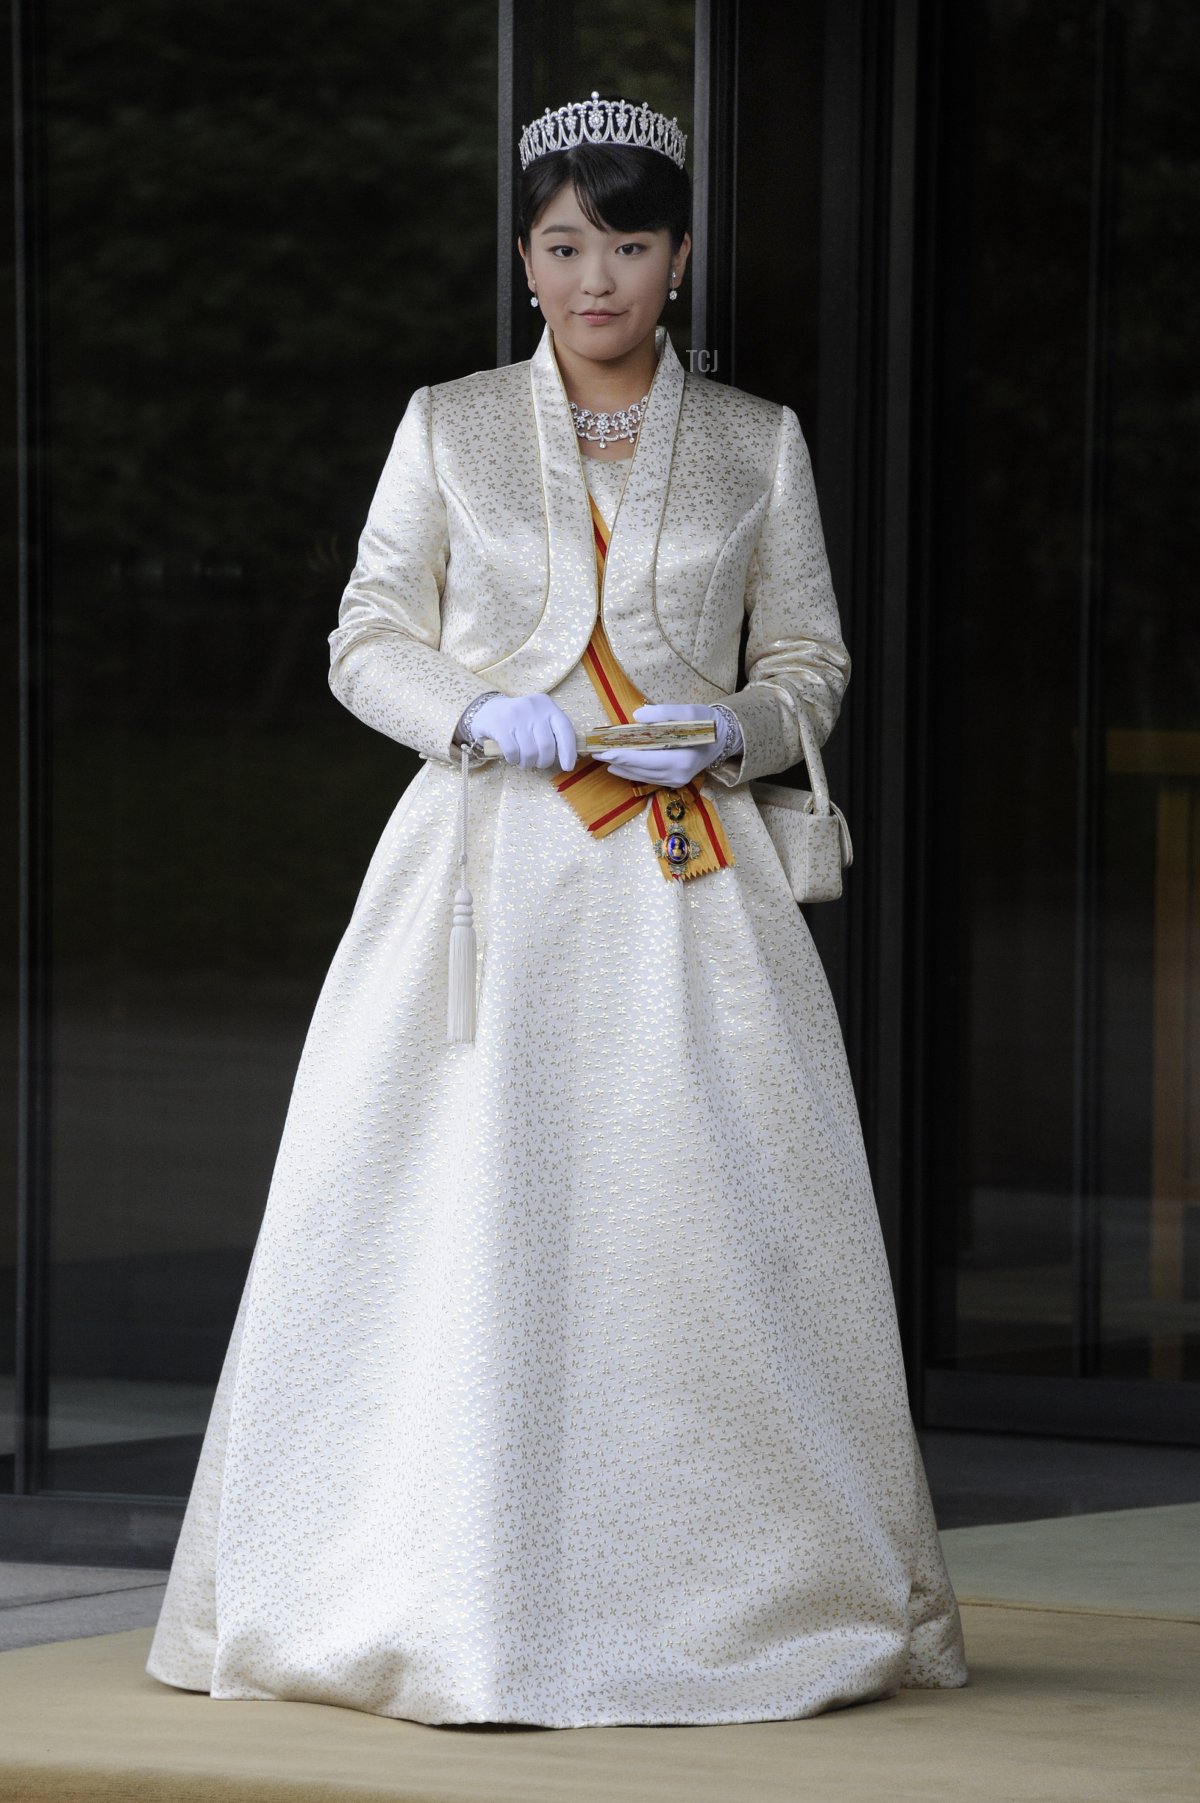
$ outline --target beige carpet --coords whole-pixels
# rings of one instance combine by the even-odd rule
[[[1200,1622],[1200,1504],[1178,1504],[942,1531],[941,1539],[959,1603],[983,1600]]]
[[[1171,1506],[945,1531],[942,1540],[963,1613],[972,1683],[958,1691],[913,1692],[800,1721],[692,1728],[615,1728],[556,1731],[431,1728],[308,1703],[221,1702],[161,1685],[143,1671],[152,1630],[145,1628],[0,1653],[0,1798],[43,1803],[361,1803],[785,1803],[1179,1803],[1200,1803],[1200,1504]]]
[[[1186,1622],[1008,1606],[963,1605],[971,1684],[957,1691],[909,1692],[800,1721],[705,1727],[634,1727],[538,1731],[429,1727],[306,1703],[222,1701],[160,1685],[142,1669],[152,1633],[147,1628],[0,1654],[0,1798],[41,1803],[343,1803],[697,1803],[1008,1803],[1195,1803],[1200,1793],[1200,1731],[1197,1722],[1200,1629]]]

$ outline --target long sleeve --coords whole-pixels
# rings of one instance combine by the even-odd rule
[[[434,760],[455,763],[454,732],[465,707],[489,687],[477,674],[439,649],[441,630],[440,606],[449,554],[448,524],[434,466],[431,441],[432,393],[428,386],[414,392],[396,433],[360,537],[357,561],[340,603],[337,628],[330,634],[329,684],[336,697],[363,722]]]
[[[784,406],[780,426],[780,441],[770,501],[749,571],[744,605],[750,617],[746,655],[747,686],[720,699],[738,719],[744,741],[741,757],[733,756],[714,773],[714,780],[730,788],[789,768],[803,756],[796,709],[806,709],[818,745],[823,745],[836,722],[850,670],[826,554],[809,454],[796,414]]]

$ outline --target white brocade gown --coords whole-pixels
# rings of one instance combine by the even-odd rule
[[[471,770],[469,867],[481,956],[476,1043],[451,1046],[445,1036],[448,941],[458,866],[460,770],[426,761],[387,822],[318,999],[300,1061],[270,1190],[146,1667],[156,1679],[223,1699],[304,1699],[428,1723],[697,1724],[801,1717],[910,1688],[966,1684],[963,1637],[909,1409],[890,1277],[839,1026],[823,969],[749,789],[709,785],[734,853],[734,866],[686,881],[664,880],[642,815],[597,841],[540,771],[491,762]],[[580,664],[551,692],[580,728],[605,718]],[[610,523],[627,465],[583,458],[598,504]]]

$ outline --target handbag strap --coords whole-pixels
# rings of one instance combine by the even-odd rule
[[[807,711],[803,706],[793,703],[803,753],[809,776],[813,799],[813,813],[827,817],[831,810],[831,800],[822,757]]]
[[[809,777],[813,802],[812,813],[827,817],[831,810],[831,801],[821,753],[807,711],[786,686],[766,681],[760,685],[774,688],[783,696],[796,721],[802,750]]]

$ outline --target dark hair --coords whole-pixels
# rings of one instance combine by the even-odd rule
[[[571,181],[582,213],[595,227],[620,231],[653,231],[666,227],[670,230],[672,250],[677,251],[690,226],[691,190],[688,175],[667,155],[647,148],[616,144],[595,144],[588,141],[535,158],[521,174],[518,190],[517,227],[522,242],[528,252],[533,224],[549,201],[567,181]]]

